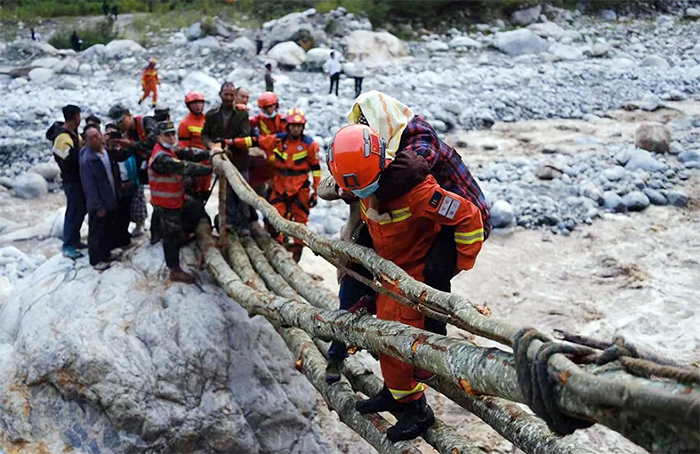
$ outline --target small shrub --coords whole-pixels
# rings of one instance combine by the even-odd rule
[[[206,17],[202,19],[201,24],[202,36],[217,36],[217,29],[215,25],[212,17]]]
[[[96,44],[106,44],[113,40],[118,38],[118,34],[116,30],[113,19],[109,18],[100,21],[93,26],[75,29],[81,39],[83,40],[82,49],[86,49]],[[50,38],[49,43],[58,49],[65,49],[72,48],[71,41],[71,37],[73,30],[66,28],[58,31]]]

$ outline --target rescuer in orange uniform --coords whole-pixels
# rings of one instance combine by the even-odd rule
[[[301,110],[294,108],[289,111],[286,117],[286,126],[287,132],[279,132],[274,135],[240,138],[232,140],[237,148],[249,148],[254,145],[264,149],[275,172],[272,182],[272,189],[269,201],[284,218],[303,224],[307,223],[310,208],[317,204],[317,190],[321,175],[319,160],[319,145],[308,136],[304,135],[304,129],[306,122],[306,117]],[[301,256],[303,244],[299,239],[294,239],[294,243],[286,246],[298,263]],[[284,238],[276,232],[272,232],[279,242],[284,242]],[[309,173],[312,173],[312,181],[309,180]]]
[[[196,91],[190,91],[185,98],[185,102],[190,112],[181,122],[178,127],[179,146],[182,148],[193,148],[202,150],[206,150],[207,148],[202,141],[201,134],[205,121],[204,108],[205,102],[205,98],[203,93]],[[204,202],[209,194],[212,179],[211,174],[192,178],[186,188],[187,193],[191,195],[199,201]],[[212,165],[208,159],[200,163],[206,165]]]
[[[467,199],[441,188],[430,173],[427,163],[412,150],[402,164],[410,169],[409,178],[402,181],[396,197],[381,204],[373,193],[377,190],[382,173],[392,162],[386,160],[385,144],[376,131],[365,125],[357,124],[341,128],[336,134],[328,152],[328,166],[339,188],[353,193],[360,198],[361,216],[366,223],[376,251],[382,257],[393,262],[418,281],[422,281],[426,257],[442,226],[455,227],[454,235],[457,248],[457,271],[472,269],[485,237],[480,210]],[[393,442],[416,438],[435,423],[434,416],[424,397],[425,385],[414,378],[414,366],[384,354],[379,354],[380,363],[385,382],[385,388],[371,399],[356,403],[356,409],[362,414],[386,411],[399,411],[404,412],[396,425],[387,431],[387,438]],[[396,321],[424,330],[424,315],[415,309],[405,306],[380,293],[377,297],[377,315],[378,319]]]
[[[141,84],[142,82],[143,95],[139,101],[140,105],[151,93],[153,98],[152,104],[155,109],[157,102],[157,87],[160,83],[158,75],[158,71],[155,66],[158,61],[154,58],[150,58],[149,61],[148,66],[143,69]]]
[[[278,113],[279,106],[278,97],[273,93],[268,91],[261,94],[258,100],[258,105],[262,112],[254,117],[250,118],[250,125],[254,135],[264,136],[276,134],[278,132],[284,132],[286,127],[285,116]],[[260,195],[267,198],[268,194],[268,184],[274,176],[275,171],[273,166],[269,159],[251,168],[249,182],[252,188]]]

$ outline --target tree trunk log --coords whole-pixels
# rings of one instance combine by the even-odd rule
[[[328,240],[311,231],[304,225],[287,220],[280,216],[277,210],[256,194],[234,166],[220,155],[215,155],[212,159],[213,166],[228,182],[241,199],[261,211],[268,221],[278,230],[301,240],[315,252],[332,259],[345,259],[362,264],[381,281],[395,285],[407,297],[419,306],[426,305],[439,312],[446,312],[453,317],[452,324],[468,331],[508,345],[512,345],[512,338],[518,332],[517,328],[502,321],[492,320],[483,314],[491,314],[488,309],[475,305],[462,297],[436,290],[411,278],[407,273],[393,263],[382,258],[373,251],[364,247],[337,240]]]
[[[260,226],[256,224],[251,224],[251,232],[256,242],[274,268],[297,292],[314,306],[334,310],[339,308],[339,303],[338,296],[323,287],[316,285],[316,283],[293,259],[288,251],[278,243]]]
[[[252,313],[262,315],[280,326],[295,326],[303,329],[311,335],[325,340],[336,339],[350,345],[359,345],[372,351],[385,353],[450,379],[466,393],[472,395],[487,394],[522,402],[511,355],[496,349],[479,348],[464,342],[429,333],[399,323],[376,320],[370,317],[358,317],[343,311],[324,311],[295,301],[258,292],[248,287],[232,285],[225,272],[228,267],[216,249],[209,227],[201,223],[198,230],[199,243],[211,272],[229,294]],[[683,451],[690,451],[697,448],[698,390],[691,387],[637,378],[608,366],[590,368],[597,376],[582,371],[562,355],[554,355],[550,360],[550,375],[561,383],[557,406],[567,414],[604,422],[627,437],[651,449],[662,444]],[[654,410],[664,418],[640,415],[636,410],[628,410],[629,399],[625,396],[638,395],[642,385],[653,395]],[[668,416],[673,411],[681,415],[669,421]],[[593,403],[588,398],[589,394],[594,395]],[[619,417],[610,418],[615,411]]]

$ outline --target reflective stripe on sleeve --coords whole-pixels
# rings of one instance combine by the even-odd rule
[[[484,241],[484,231],[482,227],[480,229],[469,232],[455,232],[455,242],[457,243],[469,245],[477,242]]]

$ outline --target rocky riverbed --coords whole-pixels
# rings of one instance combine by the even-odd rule
[[[700,29],[691,8],[660,16],[594,17],[547,7],[509,24],[496,22],[440,34],[422,34],[418,40],[405,42],[340,9],[324,15],[308,10],[266,24],[262,32],[268,52],[256,57],[250,32],[217,20],[218,36],[201,37],[201,26],[155,34],[148,49],[125,39],[77,53],[22,39],[0,44],[0,89],[4,95],[0,110],[0,313],[8,330],[0,340],[9,370],[42,370],[37,377],[56,383],[55,370],[73,370],[68,356],[58,365],[51,355],[38,355],[22,363],[16,353],[42,349],[41,339],[28,335],[38,322],[64,323],[54,314],[37,322],[14,311],[31,299],[41,308],[61,303],[46,298],[39,287],[57,276],[67,276],[68,264],[54,256],[60,251],[63,196],[44,133],[64,104],[74,103],[104,119],[111,104],[122,101],[138,115],[149,111],[138,104],[140,70],[148,56],[157,56],[161,70],[160,106],[170,107],[175,121],[185,117],[184,94],[194,88],[205,92],[209,106],[217,105],[219,84],[226,79],[251,90],[250,114],[256,113],[256,96],[263,91],[263,65],[273,62],[282,109],[301,107],[310,120],[306,131],[325,147],[352,104],[353,80],[342,78],[340,97],[327,94],[327,78],[318,70],[333,47],[350,59],[357,53],[370,53],[364,87],[392,94],[426,117],[459,152],[480,181],[493,212],[497,232],[487,241],[474,270],[455,278],[455,291],[492,308],[495,316],[546,331],[561,328],[605,339],[618,332],[647,349],[698,365],[700,355],[695,281],[700,272],[698,234],[700,185]],[[136,285],[138,291],[128,295],[139,313],[150,313],[149,296],[176,307],[190,300],[192,308],[166,313],[158,323],[175,339],[190,315],[201,297],[159,287],[143,288],[145,276],[158,280],[161,258],[156,248],[143,247],[134,256],[134,265],[120,265],[111,276]],[[260,381],[290,403],[284,417],[301,425],[299,416],[322,419],[321,430],[312,424],[303,428],[307,443],[322,451],[318,430],[331,437],[338,452],[366,452],[369,448],[320,406],[310,411],[304,385],[285,375],[296,384],[287,395],[267,379],[286,366],[281,362],[247,376],[253,387]],[[514,452],[512,447],[439,396],[430,395],[444,417],[489,452]],[[320,202],[311,212],[310,226],[326,236],[336,236],[348,213],[345,204]],[[574,435],[606,452],[640,452],[638,447],[597,426]],[[223,351],[197,336],[190,352],[153,335],[144,340],[143,353],[162,341],[186,365],[200,346],[219,356]],[[335,269],[306,250],[301,264],[335,291]],[[78,262],[68,285],[76,296],[85,288],[97,288],[100,278]],[[240,404],[228,395],[188,416],[198,424]],[[211,391],[227,378],[215,376],[212,384],[181,382],[167,375],[162,384],[184,389],[183,403],[206,387]],[[99,332],[99,321],[122,317],[119,307],[109,302],[95,318],[81,318],[80,325]],[[52,439],[52,447],[74,446],[77,428],[61,428],[62,433],[32,432]],[[308,29],[319,47],[306,51],[288,40],[300,29]],[[149,424],[181,421],[179,404],[154,414]],[[29,427],[0,420],[11,437],[27,436]],[[80,338],[67,334],[61,338],[62,351],[74,355]],[[62,399],[45,389],[34,404],[43,408]],[[231,324],[222,305],[207,323]],[[130,436],[107,440],[120,446],[141,446]],[[96,371],[102,371],[100,356],[80,356]],[[258,429],[257,420],[245,432],[250,447],[262,443],[250,435]],[[166,448],[170,432],[147,432]],[[222,434],[213,434],[201,443],[227,443]],[[213,371],[230,365],[229,359],[205,365]],[[4,411],[20,411],[25,400],[12,401]],[[241,328],[265,334],[268,328],[240,323]],[[114,428],[80,439],[86,445],[100,437]],[[287,449],[282,439],[262,448]],[[113,421],[130,422],[128,415],[115,412]],[[325,32],[329,19],[338,24],[332,35]],[[215,194],[207,207],[212,214],[217,211]],[[255,402],[262,413],[269,410],[263,399]],[[119,26],[128,27],[130,16],[123,15]],[[120,363],[115,375],[131,371]],[[228,337],[221,345],[240,345]],[[58,389],[70,398],[72,387]],[[196,267],[196,259],[187,253],[188,263]],[[14,383],[6,374],[0,383]],[[471,337],[455,330],[450,335]]]

